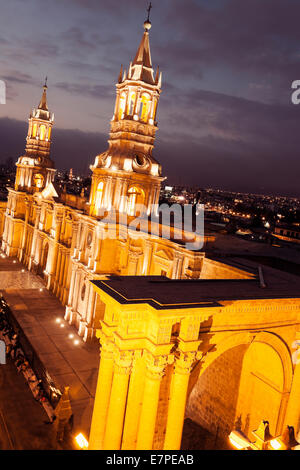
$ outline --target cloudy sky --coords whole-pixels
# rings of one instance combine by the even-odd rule
[[[159,65],[163,75],[163,89],[158,110],[159,128],[154,155],[161,163],[169,184],[183,184],[264,193],[273,193],[300,196],[300,131],[300,107],[291,103],[291,83],[300,78],[300,0],[152,0],[150,41],[153,65]],[[55,113],[52,154],[57,168],[73,168],[78,171],[87,171],[96,154],[105,150],[114,104],[115,85],[122,62],[126,68],[134,56],[142,36],[147,0],[11,0],[0,4],[0,79],[5,81],[7,88],[7,103],[0,106],[0,161],[10,157],[14,159],[23,152],[29,111],[39,103],[44,76],[48,76],[48,100],[50,109]]]

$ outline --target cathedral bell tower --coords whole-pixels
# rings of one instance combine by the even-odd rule
[[[50,157],[51,134],[54,118],[54,114],[49,112],[47,102],[47,86],[46,81],[43,87],[43,93],[38,108],[32,110],[29,120],[28,135],[27,133],[25,154],[19,158],[16,164],[17,168],[15,184],[15,190],[24,191],[31,193],[39,192],[43,190],[48,183],[53,181],[55,173],[54,164]]]
[[[161,166],[152,154],[154,145],[155,134],[158,129],[156,118],[158,102],[161,90],[161,75],[158,68],[155,76],[152,65],[149,40],[149,31],[151,26],[149,15],[144,24],[144,33],[134,60],[130,63],[128,71],[121,69],[116,87],[116,99],[109,140],[109,147],[105,152],[97,156],[91,168],[93,172],[90,201],[90,215],[97,217],[113,208],[122,213],[126,213],[130,216],[151,214],[152,205],[158,204],[161,181],[165,179],[161,177]],[[143,205],[144,211],[136,210],[137,205]]]

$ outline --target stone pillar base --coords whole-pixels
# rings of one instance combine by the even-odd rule
[[[95,332],[94,328],[87,326],[86,325],[83,337],[83,341],[86,342],[87,342],[94,338],[95,336]]]
[[[85,332],[85,328],[87,327],[87,322],[85,321],[80,320],[79,322],[78,335],[82,337],[83,337]]]
[[[30,271],[31,271],[35,274],[37,274],[38,268],[38,264],[34,261],[33,260],[30,264]]]

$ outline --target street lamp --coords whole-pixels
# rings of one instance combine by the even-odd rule
[[[88,442],[82,433],[79,433],[75,438],[75,440],[78,446],[83,450],[89,449],[88,448]]]

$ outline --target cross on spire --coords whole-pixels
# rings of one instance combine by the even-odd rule
[[[152,3],[150,2],[148,7],[147,10],[148,13],[147,20],[145,21],[149,22],[150,20],[150,12],[152,8]]]
[[[48,77],[46,76],[45,78],[44,87],[47,87],[47,83]]]

